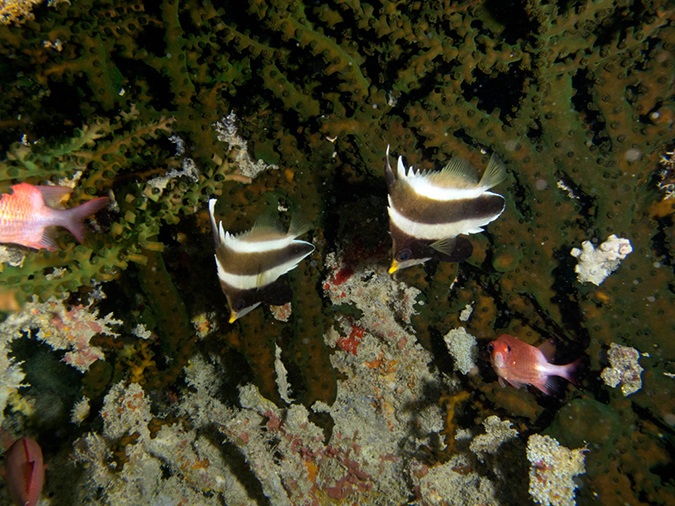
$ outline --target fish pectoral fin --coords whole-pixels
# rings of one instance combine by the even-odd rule
[[[455,249],[456,241],[457,237],[449,237],[442,239],[438,240],[429,245],[430,247],[440,253],[450,256]]]
[[[437,254],[436,256],[439,260],[447,262],[459,262],[465,260],[471,256],[473,249],[472,243],[467,239],[458,235],[457,237],[453,237],[442,239],[431,244],[430,246]]]
[[[292,300],[292,290],[285,282],[278,280],[260,289],[259,290],[259,296],[263,302],[270,305],[279,306],[286,304]]]

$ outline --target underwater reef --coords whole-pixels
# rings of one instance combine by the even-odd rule
[[[0,194],[19,182],[73,187],[67,208],[106,195],[112,203],[89,220],[83,244],[65,231],[57,235],[57,252],[0,244],[0,419],[3,431],[39,442],[47,468],[41,504],[528,504],[668,504],[674,495],[675,413],[675,154],[675,6],[666,0],[401,2],[201,1],[3,1],[0,14]],[[493,189],[507,199],[504,213],[480,234],[470,235],[474,255],[462,264],[430,262],[389,275],[390,248],[384,166],[386,147],[417,169],[439,169],[457,155],[482,168],[495,152],[506,165],[507,180]],[[295,212],[315,224],[306,237],[317,249],[285,277],[294,295],[289,306],[258,308],[232,324],[216,273],[207,201],[217,197],[216,216],[232,232],[248,231],[260,214],[277,215],[287,225]],[[582,357],[584,373],[578,387],[565,383],[549,398],[529,389],[502,388],[489,362],[486,343],[508,333],[534,346],[554,337],[559,365]],[[0,484],[0,503],[9,502],[7,488]]]

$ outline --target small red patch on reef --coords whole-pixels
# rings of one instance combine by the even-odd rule
[[[335,286],[339,286],[352,276],[354,274],[355,270],[354,266],[349,265],[342,268],[334,275],[333,283]]]
[[[355,326],[354,325],[348,337],[342,337],[337,340],[337,345],[342,349],[355,355],[357,354],[357,349],[363,336],[365,329]]]

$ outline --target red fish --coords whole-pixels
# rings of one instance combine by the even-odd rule
[[[526,385],[532,385],[548,396],[556,389],[552,377],[558,376],[576,384],[576,374],[581,358],[567,365],[555,365],[551,363],[555,350],[551,343],[552,340],[548,340],[538,348],[525,343],[513,336],[506,334],[489,343],[488,348],[491,354],[491,362],[502,386],[508,383],[517,388]]]
[[[13,194],[4,194],[0,200],[0,243],[12,243],[36,249],[44,248],[53,251],[57,249],[53,234],[53,226],[60,226],[69,230],[81,243],[86,232],[83,220],[92,215],[105,206],[108,201],[108,197],[102,197],[92,200],[73,208],[63,210],[52,207],[72,191],[70,188],[57,186],[36,186],[24,183],[12,186]]]
[[[40,496],[44,480],[44,469],[42,451],[37,442],[31,438],[21,438],[14,443],[6,453],[5,462],[7,487],[14,503],[18,506],[35,506]]]

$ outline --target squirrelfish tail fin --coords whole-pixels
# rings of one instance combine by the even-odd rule
[[[86,233],[86,229],[83,221],[94,214],[107,205],[109,199],[106,197],[100,197],[84,203],[76,207],[62,211],[62,217],[59,224],[69,230],[81,244]]]
[[[573,362],[566,365],[560,367],[561,372],[560,376],[564,378],[568,381],[572,383],[576,386],[579,386],[582,370],[582,357]]]

